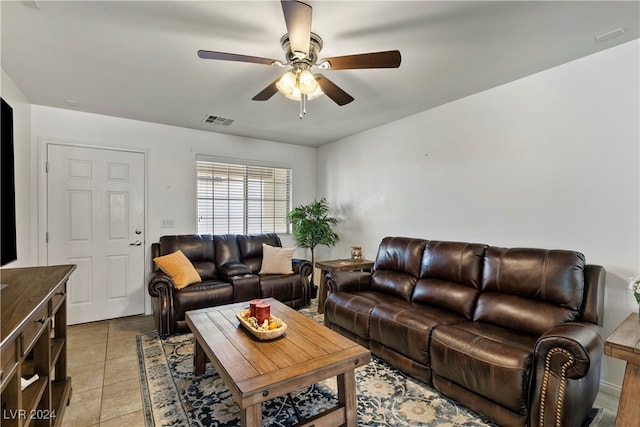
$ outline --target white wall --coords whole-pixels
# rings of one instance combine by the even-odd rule
[[[0,92],[2,97],[13,108],[14,144],[15,181],[16,206],[17,261],[7,264],[6,268],[21,267],[33,265],[37,262],[37,245],[34,239],[37,229],[37,220],[36,209],[32,207],[32,195],[35,191],[36,181],[33,177],[31,157],[31,105],[28,100],[5,71],[1,69],[1,79]]]
[[[277,162],[291,165],[294,183],[293,192],[293,205],[313,200],[315,193],[315,180],[316,150],[311,148],[163,125],[35,105],[32,108],[32,136],[42,150],[42,141],[70,143],[104,147],[124,148],[145,151],[147,155],[148,171],[148,213],[149,229],[146,237],[147,243],[156,241],[161,235],[191,233],[196,232],[196,215],[195,158],[198,153],[233,158]],[[174,220],[175,229],[160,228],[163,220]]]
[[[45,142],[72,143],[93,146],[131,149],[145,152],[147,164],[147,223],[145,259],[150,265],[150,245],[163,235],[193,233],[197,231],[196,216],[195,160],[196,153],[241,159],[258,160],[288,164],[292,165],[293,187],[293,205],[306,203],[315,197],[316,179],[316,150],[311,148],[175,127],[55,108],[33,105],[31,116],[31,130],[34,148],[31,155],[38,163],[38,157],[44,154]],[[44,233],[39,233],[36,244],[40,245],[40,262],[44,263],[46,249],[42,237]],[[296,242],[289,236],[282,236],[283,245],[293,246]],[[173,220],[175,228],[161,228],[162,220]],[[44,202],[37,194],[33,194],[32,205]],[[33,173],[42,175],[43,168],[39,167]],[[149,303],[146,312],[150,312]],[[306,255],[302,252],[298,256]]]
[[[571,249],[583,252],[589,263],[604,265],[607,270],[605,336],[631,312],[639,309],[626,287],[627,277],[639,274],[640,248],[640,207],[639,56],[640,42],[637,40],[321,147],[318,152],[318,197],[325,196],[343,221],[340,228],[342,244],[317,256],[349,257],[349,246],[362,246],[365,258],[374,259],[380,239],[389,234],[445,240],[474,241],[499,246],[520,246]],[[615,392],[622,383],[623,363],[607,357],[603,371],[603,389]]]

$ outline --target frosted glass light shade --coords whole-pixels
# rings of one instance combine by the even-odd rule
[[[276,84],[277,89],[286,96],[294,95],[293,94],[296,87],[296,76],[293,72],[289,71],[280,78]]]
[[[303,94],[308,95],[312,94],[316,89],[318,85],[312,73],[308,70],[303,70],[300,74],[298,79],[299,83],[300,90]]]

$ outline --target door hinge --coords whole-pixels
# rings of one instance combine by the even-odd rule
[[[45,232],[45,240],[47,244],[49,241],[49,233],[47,232]]]
[[[45,173],[48,173],[49,171],[49,163],[47,160],[45,163]]]

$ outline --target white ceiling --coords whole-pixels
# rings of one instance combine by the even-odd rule
[[[356,99],[341,108],[325,96],[309,102],[305,119],[298,119],[298,104],[277,94],[267,102],[251,101],[252,97],[283,73],[282,69],[256,64],[198,59],[196,52],[200,49],[284,59],[279,40],[286,30],[281,7],[278,1],[39,1],[0,1],[1,6],[1,66],[32,103],[126,118],[310,146],[317,146],[476,93],[639,37],[640,10],[638,1],[325,1],[307,1],[313,8],[313,30],[325,40],[320,58],[393,49],[401,50],[402,63],[399,69],[324,71],[325,75]],[[206,125],[201,122],[207,113],[234,119],[230,127]],[[623,35],[597,43],[594,37],[623,27]],[[66,100],[77,101],[77,106],[67,105]]]

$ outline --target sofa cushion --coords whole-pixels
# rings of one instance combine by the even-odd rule
[[[518,296],[498,293],[481,293],[475,311],[475,320],[494,324],[537,337],[559,324],[572,321],[575,317],[575,312],[566,308],[531,299]]]
[[[478,295],[481,287],[483,262],[486,245],[469,243],[436,241],[427,241],[422,259],[420,279],[417,283],[412,298],[413,302],[427,304],[453,311],[470,319],[472,318]]]
[[[162,271],[168,275],[174,283],[175,288],[181,289],[191,284],[201,281],[201,278],[197,271],[193,266],[191,262],[180,249],[170,254],[154,258],[153,261],[159,266]]]
[[[214,235],[213,237],[215,249],[215,262],[217,266],[240,263],[240,253],[237,242],[237,236],[234,234],[225,234],[223,235]]]
[[[180,249],[191,262],[200,276],[202,280],[214,280],[218,278],[217,268],[214,259],[214,244],[212,235],[172,235],[170,236],[163,236],[159,239],[160,249],[160,255],[166,255],[174,252]]]
[[[305,279],[299,275],[281,275],[275,274],[273,275],[261,275],[259,279],[260,292],[261,298],[265,298],[272,297],[282,302],[289,302],[303,299],[303,287],[301,282]]]
[[[267,274],[293,274],[292,263],[292,259],[296,248],[288,248],[274,247],[262,242],[262,257],[261,268],[259,273],[260,275]]]
[[[409,302],[420,273],[421,260],[426,241],[422,239],[418,239],[399,237],[386,237],[382,241],[379,247],[375,263],[371,281],[371,289],[380,292],[401,298]]]
[[[262,244],[264,243],[273,247],[281,247],[282,245],[278,235],[274,233],[264,233],[266,234],[243,235],[237,235],[237,243],[239,251],[240,261],[248,266],[253,274],[258,274],[261,268],[263,254],[262,251]]]
[[[370,339],[383,345],[402,355],[429,367],[430,361],[428,347],[432,330],[436,325],[466,321],[467,319],[453,312],[439,308],[409,303],[402,300],[391,303],[382,303],[375,306],[371,312],[370,325]]]
[[[384,302],[394,301],[403,301],[402,299],[378,292],[368,291],[361,291],[357,292],[335,292],[328,295],[325,304],[325,324],[334,324],[344,329],[365,340],[369,340],[370,336],[370,317],[373,307]]]
[[[583,255],[574,251],[514,248],[510,249],[489,247],[486,251],[483,275],[482,290],[474,315],[475,320],[491,323],[535,335],[539,335],[560,323],[574,320],[582,303],[584,287],[584,275],[585,259]]]
[[[519,414],[526,414],[528,406],[528,391],[533,365],[533,349],[537,340],[533,337],[494,325],[477,322],[466,322],[457,324],[437,326],[432,332],[430,348],[431,364],[434,385],[438,386],[437,376],[452,382],[470,391],[486,398]]]
[[[572,251],[522,248],[504,248],[488,247],[486,253],[482,286],[484,291],[514,294],[563,306],[576,311],[580,308],[584,286],[584,279],[585,257],[580,253]]]
[[[187,311],[233,303],[234,302],[233,291],[233,287],[227,282],[213,280],[196,283],[188,287],[178,290],[174,294],[174,299],[173,303],[177,321],[184,320],[184,315]]]

